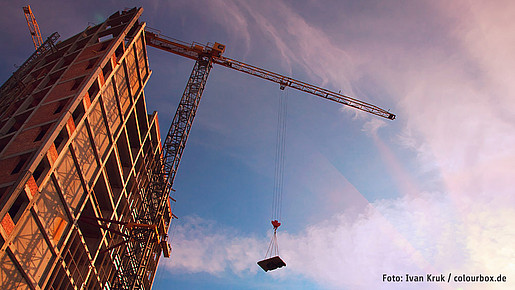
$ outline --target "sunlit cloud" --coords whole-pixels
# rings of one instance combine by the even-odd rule
[[[381,128],[386,126],[386,122],[382,120],[375,118],[364,123],[362,130],[363,131],[371,135],[372,136],[377,137],[377,131]]]
[[[341,213],[319,223],[308,225],[305,230],[297,234],[290,234],[286,231],[278,233],[281,250],[281,256],[289,265],[273,274],[278,278],[299,275],[315,281],[324,287],[339,289],[346,288],[356,289],[385,288],[397,289],[398,285],[385,284],[381,281],[383,273],[402,275],[406,273],[421,274],[468,268],[468,238],[460,220],[452,209],[452,203],[441,194],[435,193],[425,193],[415,197],[404,197],[392,200],[378,200],[362,210],[358,218]],[[255,262],[262,259],[268,240],[239,234],[235,229],[196,217],[189,217],[174,231],[174,260],[164,265],[174,273],[198,273],[205,272],[220,276],[227,272],[238,275],[255,275],[259,269]],[[440,212],[444,214],[434,216],[433,212]]]
[[[238,34],[251,43],[250,33],[257,31],[273,41],[274,47],[266,49],[273,49],[273,55],[280,54],[282,64],[289,74],[295,77],[294,66],[299,66],[312,78],[323,86],[330,85],[333,90],[341,90],[352,95],[353,91],[349,79],[354,72],[352,59],[344,49],[337,47],[323,31],[308,22],[282,1],[253,2],[233,0],[235,1],[223,1],[224,5],[215,6],[214,11],[223,12],[223,14],[231,13],[230,17],[241,20],[236,23],[227,21],[223,22],[225,28]],[[231,7],[227,13],[226,6]],[[251,45],[264,45],[258,43],[254,43]],[[234,31],[237,25],[238,30]]]
[[[206,2],[209,8],[208,11],[216,13],[216,17],[213,18],[222,25],[228,31],[230,35],[233,35],[243,39],[245,49],[248,54],[250,47],[251,38],[249,28],[249,24],[245,14],[242,13],[242,9],[237,1],[227,1],[217,0],[215,1],[210,1]]]
[[[252,237],[242,237],[235,234],[236,230],[229,228],[225,228],[213,221],[203,219],[197,216],[186,216],[181,223],[174,228],[171,234],[173,251],[173,259],[169,260],[163,260],[165,267],[173,272],[198,273],[204,272],[214,275],[220,275],[227,270],[237,274],[248,273],[256,273],[258,268],[255,267],[256,258],[261,256],[260,245],[264,242]]]

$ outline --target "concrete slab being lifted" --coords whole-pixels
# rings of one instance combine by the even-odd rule
[[[277,269],[282,267],[287,265],[286,264],[279,256],[275,256],[258,262],[257,263],[265,272]]]

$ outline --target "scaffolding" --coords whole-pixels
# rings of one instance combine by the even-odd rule
[[[161,254],[169,257],[170,249],[166,239],[172,216],[168,193],[160,188],[167,184],[162,157],[162,150],[157,113],[148,114],[143,90],[150,76],[144,33],[145,24],[139,21],[142,8],[113,13],[104,23],[93,26],[66,40],[56,43],[57,34],[52,35],[0,89],[0,286],[9,289],[25,288],[34,289],[150,289]]]

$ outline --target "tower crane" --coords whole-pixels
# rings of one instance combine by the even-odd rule
[[[43,44],[43,42],[39,28],[34,15],[33,14],[30,5],[28,5],[23,7],[23,9],[25,16],[34,45],[36,50]]]
[[[385,110],[360,100],[282,75],[248,64],[223,56],[225,45],[216,42],[212,44],[188,43],[164,36],[157,30],[145,27],[145,35],[146,45],[182,56],[194,60],[195,63],[163,144],[161,163],[158,167],[158,172],[154,172],[152,181],[150,184],[147,202],[149,206],[149,216],[159,216],[154,213],[164,212],[167,207],[168,198],[178,169],[190,130],[196,114],[211,68],[215,64],[252,75],[279,84],[281,90],[289,87],[379,116],[393,121],[396,116]],[[156,224],[158,221],[142,219],[138,222],[145,224]],[[148,248],[143,251],[143,260],[151,256],[151,252]],[[143,271],[138,271],[137,276],[145,275]]]

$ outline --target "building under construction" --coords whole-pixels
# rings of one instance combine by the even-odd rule
[[[133,9],[128,11],[113,14],[104,23],[91,27],[64,41],[56,42],[58,35],[53,33],[0,89],[0,284],[2,289],[146,289],[151,287],[158,262],[162,252],[166,258],[171,254],[166,235],[172,216],[168,196],[163,189],[162,151],[157,114],[148,115],[143,90],[150,76],[144,33],[145,24],[138,21],[143,9]]]

